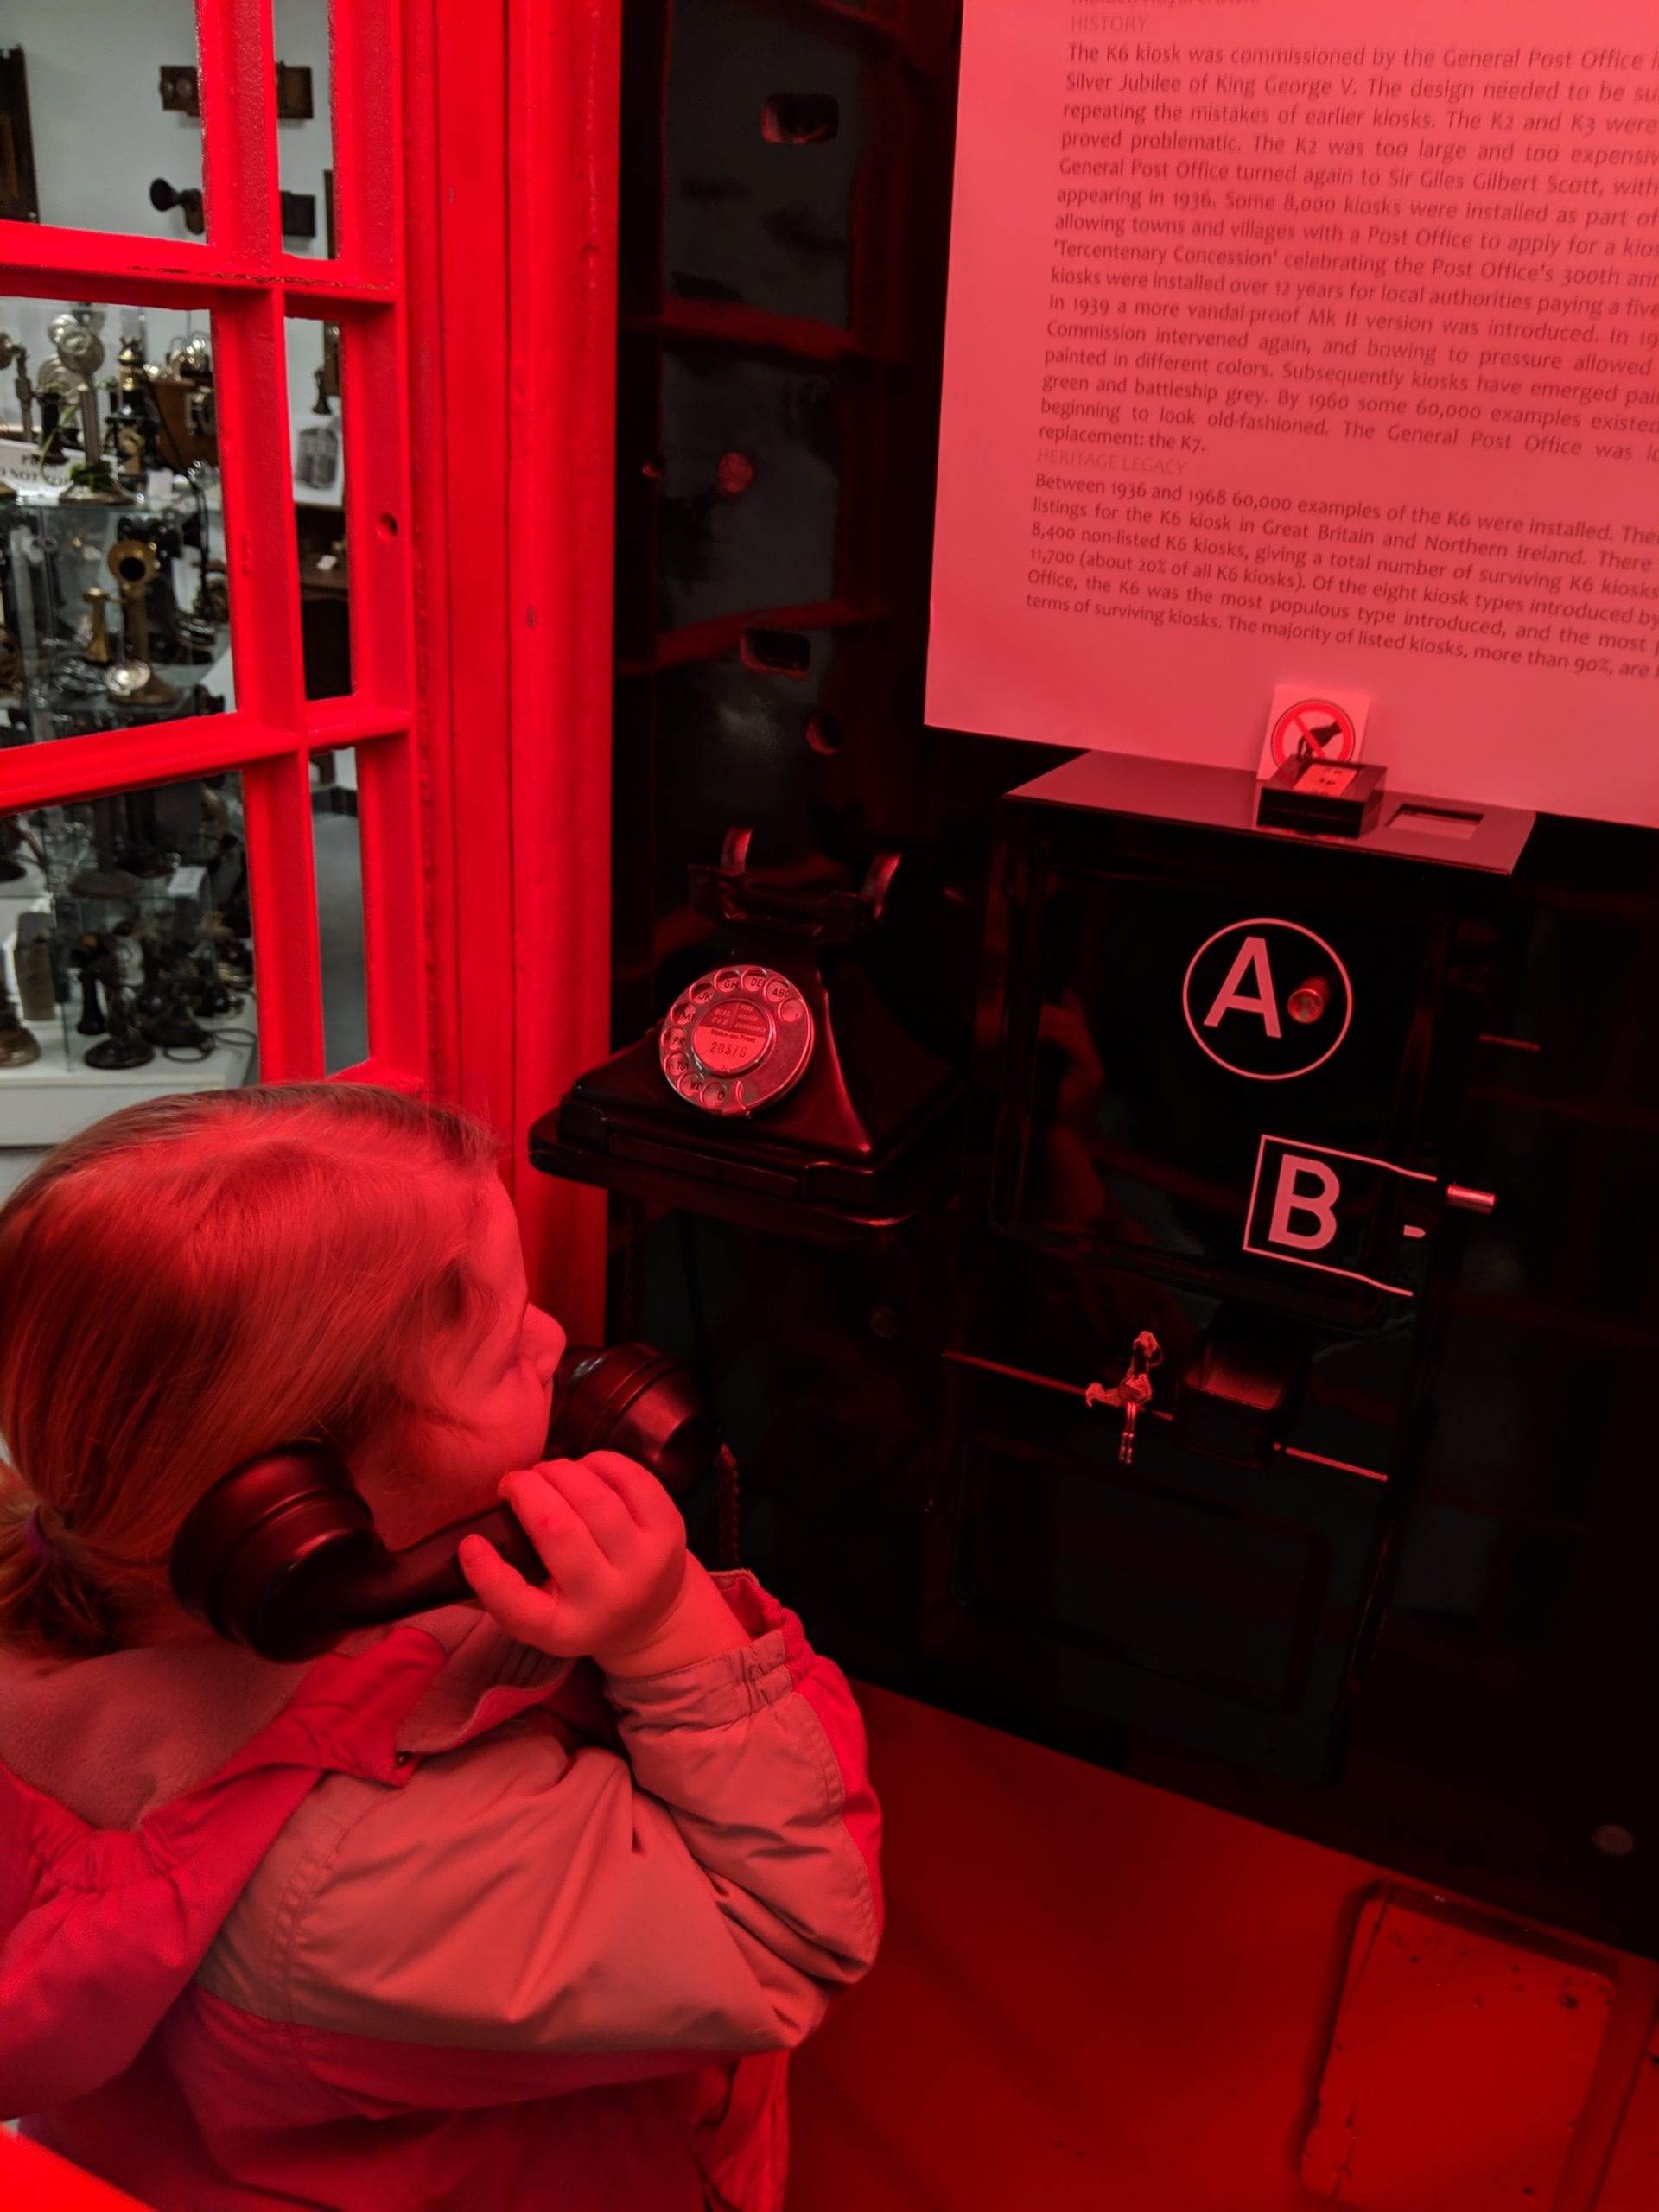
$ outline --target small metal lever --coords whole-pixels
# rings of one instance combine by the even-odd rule
[[[1119,1464],[1127,1466],[1133,1465],[1137,1421],[1141,1408],[1150,1402],[1154,1390],[1150,1371],[1162,1363],[1163,1352],[1154,1334],[1149,1331],[1141,1331],[1134,1340],[1129,1365],[1117,1383],[1109,1388],[1099,1382],[1090,1383],[1084,1394],[1084,1403],[1089,1408],[1112,1406],[1122,1409],[1122,1421],[1117,1456]]]

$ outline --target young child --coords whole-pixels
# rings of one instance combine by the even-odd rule
[[[0,1210],[0,2115],[162,2212],[277,2206],[627,2212],[778,2212],[785,2169],[785,2058],[872,1961],[880,1934],[879,1826],[858,1713],[842,1675],[746,1572],[710,1576],[687,1554],[681,1516],[655,1479],[617,1453],[540,1464],[563,1332],[529,1300],[516,1224],[486,1134],[461,1116],[369,1087],[318,1084],[164,1098],[123,1110],[56,1149]],[[213,1637],[172,1599],[167,1554],[188,1507],[223,1472],[263,1450],[308,1436],[336,1446],[393,1548],[506,1497],[550,1570],[537,1590],[477,1538],[461,1554],[479,1601],[352,1635],[318,1661],[279,1666]]]

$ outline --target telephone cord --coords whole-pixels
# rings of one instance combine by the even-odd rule
[[[722,1445],[716,1461],[718,1491],[718,1558],[723,1571],[741,1568],[741,1506],[739,1471],[735,1459],[729,1448]]]

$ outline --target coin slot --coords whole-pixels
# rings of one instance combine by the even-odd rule
[[[773,93],[764,101],[762,118],[762,135],[766,143],[782,144],[821,143],[836,138],[839,126],[839,102],[834,96],[817,93]]]
[[[1397,808],[1389,826],[1421,834],[1465,841],[1475,836],[1483,820],[1482,815],[1407,803]]]

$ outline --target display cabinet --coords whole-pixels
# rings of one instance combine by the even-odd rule
[[[234,702],[223,512],[216,458],[211,346],[201,332],[175,335],[159,369],[148,361],[145,314],[123,309],[117,359],[106,365],[105,310],[83,302],[47,320],[50,350],[29,374],[29,346],[8,337],[17,421],[6,424],[0,517],[0,744],[8,749],[99,736],[117,746],[194,717],[223,715]],[[251,944],[240,778],[228,772],[44,803],[0,819],[0,1145],[16,1164],[143,1092],[242,1082],[254,1063]],[[6,325],[31,334],[41,316],[22,301],[6,302]]]
[[[232,1],[201,10],[196,28],[206,229],[179,238],[21,222],[0,225],[4,308],[23,383],[3,395],[0,517],[6,665],[0,672],[0,844],[5,847],[5,1017],[16,1064],[0,1070],[6,1143],[51,1141],[44,1096],[53,1081],[73,1087],[73,1126],[143,1082],[167,1089],[244,1079],[256,1063],[265,1076],[321,1074],[325,1062],[312,824],[313,755],[360,749],[370,1014],[377,1071],[416,1083],[425,1074],[425,936],[410,697],[404,287],[397,25],[383,10],[340,27],[327,88],[340,208],[333,258],[290,254],[281,232],[275,106],[245,87],[273,82],[270,10]],[[289,320],[339,327],[341,405],[359,420],[344,531],[353,545],[353,690],[322,705],[306,697],[286,363]],[[250,974],[257,941],[258,1024]]]
[[[7,743],[44,741],[98,731],[114,731],[194,714],[222,712],[230,702],[228,601],[216,487],[203,470],[174,478],[162,495],[120,505],[70,502],[54,488],[42,488],[0,505],[0,699]]]

